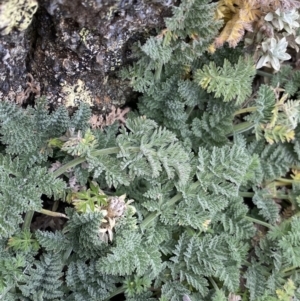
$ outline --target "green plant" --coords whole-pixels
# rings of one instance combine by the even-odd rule
[[[166,21],[167,28],[138,49],[139,60],[122,74],[131,77],[133,88],[143,93],[139,103],[139,112],[133,113],[124,126],[113,125],[100,129],[90,129],[91,108],[83,101],[71,118],[64,106],[49,114],[45,99],[38,99],[34,107],[23,109],[11,103],[0,102],[0,131],[1,143],[0,166],[0,299],[6,300],[107,301],[120,294],[129,301],[170,301],[229,300],[236,297],[246,301],[300,299],[300,216],[300,192],[299,105],[299,101],[289,98],[299,90],[297,83],[285,95],[280,87],[287,85],[289,75],[284,69],[272,78],[272,85],[261,85],[256,89],[254,83],[255,69],[253,61],[238,48],[233,51],[223,48],[210,55],[206,51],[216,33],[212,20],[215,5],[205,0],[188,0],[174,8],[174,16]]]

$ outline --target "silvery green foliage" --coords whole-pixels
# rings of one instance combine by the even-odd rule
[[[1,216],[0,237],[8,237],[14,233],[20,222],[22,222],[22,214],[29,210],[41,211],[42,205],[41,197],[43,193],[49,197],[58,195],[63,192],[66,186],[64,182],[60,179],[55,178],[47,169],[44,162],[53,154],[53,150],[48,146],[48,140],[52,137],[62,135],[71,125],[78,129],[86,127],[90,114],[90,109],[85,105],[80,106],[73,118],[70,118],[65,108],[61,108],[49,115],[44,99],[40,99],[35,108],[28,108],[26,112],[14,104],[5,102],[0,102],[0,120],[1,124],[0,131],[2,144],[6,146],[5,153],[0,154],[1,182],[4,184],[5,189],[0,196],[3,200],[0,208],[1,212]]]
[[[197,60],[203,57],[208,47],[216,35],[218,30],[221,26],[221,22],[216,22],[213,17],[216,3],[211,3],[207,0],[194,0],[190,1],[182,1],[178,7],[173,6],[173,16],[166,19],[167,30],[165,37],[163,33],[154,38],[152,36],[143,46],[139,45],[139,61],[135,64],[122,71],[122,76],[130,80],[134,90],[144,93],[138,104],[141,113],[172,130],[180,137],[184,137],[184,141],[185,145],[190,145],[194,138],[191,130],[187,125],[187,121],[189,116],[185,111],[186,106],[192,107],[198,105],[202,105],[209,95],[196,83],[184,80],[185,66],[197,64],[201,61],[203,65],[204,60]],[[202,39],[196,39],[191,42],[187,42],[192,35],[198,36]]]
[[[284,175],[289,166],[296,161],[293,151],[287,144],[269,146],[262,140],[249,143],[246,139],[247,133],[236,137],[230,145],[200,147],[194,154],[184,147],[173,132],[144,117],[128,119],[126,125],[118,131],[115,125],[104,132],[87,130],[87,115],[79,112],[71,119],[61,111],[47,115],[44,110],[23,109],[1,102],[3,127],[17,118],[21,121],[19,126],[15,121],[14,126],[34,128],[38,124],[40,130],[38,143],[30,145],[30,135],[27,142],[33,154],[48,146],[48,154],[63,156],[63,163],[71,164],[72,160],[85,159],[90,165],[87,178],[101,183],[101,187],[109,189],[110,184],[116,184],[118,194],[126,193],[135,200],[136,211],[129,207],[116,223],[113,239],[107,243],[100,239],[100,229],[107,211],[78,212],[73,208],[66,208],[67,221],[62,230],[53,232],[39,230],[27,239],[18,226],[24,211],[42,209],[41,194],[55,195],[66,189],[64,181],[48,172],[41,161],[36,160],[26,164],[22,163],[24,153],[20,148],[13,156],[4,152],[1,154],[2,184],[1,188],[2,204],[9,201],[3,210],[1,225],[4,232],[0,250],[0,293],[8,300],[21,297],[25,300],[67,300],[102,301],[107,300],[122,288],[127,300],[166,300],[181,301],[188,298],[192,300],[222,300],[232,292],[237,292],[240,288],[241,270],[247,270],[243,273],[251,300],[264,296],[273,296],[284,278],[282,271],[290,266],[299,266],[297,238],[299,234],[299,218],[275,227],[278,215],[277,206],[259,186],[263,179],[267,180]],[[243,263],[248,262],[255,230],[252,220],[247,219],[250,213],[240,192],[255,189],[253,201],[261,217],[274,225],[267,237],[256,247],[251,260],[260,260],[246,269]],[[87,149],[81,156],[72,154],[78,145],[71,145],[70,149],[50,147],[47,143],[51,137],[51,127],[55,127],[58,135],[72,120],[78,131],[83,131],[78,143],[85,143],[84,137],[93,137],[93,143],[85,145]],[[257,98],[258,113],[248,119],[254,123],[269,118],[272,95],[266,87],[262,87]],[[18,143],[14,136],[18,129],[3,134],[3,143]],[[217,102],[211,102],[209,110],[224,108]],[[118,172],[127,182],[116,181]],[[220,289],[212,288],[214,282],[223,284]],[[38,244],[40,255],[30,246]],[[154,293],[158,288],[161,293],[160,298]],[[267,286],[262,286],[260,281],[267,281]],[[292,196],[297,199],[296,187]],[[7,237],[12,245],[7,248]],[[81,177],[81,184],[87,185]],[[50,123],[53,117],[56,124]],[[295,284],[300,282],[294,277]]]
[[[298,92],[300,85],[300,71],[298,70],[293,70],[291,66],[287,65],[284,65],[280,70],[280,71],[275,74],[271,81],[271,84],[274,88],[278,85],[283,88],[284,88],[285,92],[286,93],[287,93],[291,96],[296,99],[299,99],[297,92]]]
[[[90,108],[82,104],[71,118],[63,106],[50,114],[41,100],[32,108],[23,109],[11,103],[0,102],[0,131],[1,137],[0,172],[0,295],[3,300],[46,301],[108,301],[117,295],[128,301],[224,301],[233,296],[241,296],[247,301],[277,300],[277,293],[290,278],[295,287],[300,287],[300,252],[299,248],[300,224],[298,215],[282,220],[282,208],[274,200],[284,200],[280,205],[291,202],[293,210],[298,210],[300,186],[293,183],[281,189],[280,177],[287,176],[292,166],[300,166],[300,150],[298,141],[268,144],[261,134],[261,124],[267,124],[273,119],[277,99],[272,87],[263,84],[254,95],[251,89],[254,70],[253,62],[233,59],[241,54],[237,51],[218,51],[213,56],[204,53],[216,30],[213,18],[215,5],[205,0],[182,0],[179,6],[174,7],[174,16],[166,20],[167,26],[175,35],[169,40],[151,38],[141,49],[141,60],[129,69],[134,89],[144,93],[139,103],[140,118],[136,112],[122,127],[115,125],[102,129],[89,129]],[[67,201],[58,208],[65,213],[61,229],[37,229],[21,226],[29,211],[41,212],[44,205],[54,201]],[[107,202],[109,196],[117,197],[125,195],[135,201],[131,204],[124,204],[122,214],[116,218]],[[295,78],[295,84],[289,86],[289,94],[297,94],[300,86],[296,82],[299,76],[285,69],[273,81],[286,84]],[[298,105],[286,101],[289,120],[296,126],[298,122]],[[74,194],[68,185],[71,173],[81,187],[79,194]],[[89,210],[74,205],[80,201],[84,203],[91,200]],[[48,171],[49,166],[56,161],[60,161],[58,170]],[[97,190],[91,198],[85,198],[92,187]],[[103,239],[103,231],[110,231],[109,239]],[[63,219],[48,217],[52,224]],[[268,185],[277,182],[280,186],[275,189]],[[201,70],[198,82],[196,78],[197,70]],[[295,130],[296,137],[300,136],[298,126]],[[211,81],[211,89],[204,85]],[[283,199],[278,198],[277,193],[283,194]],[[299,289],[294,295],[299,299]]]
[[[95,156],[92,151],[88,156],[87,161],[89,165],[89,170],[94,172],[94,176],[98,177],[105,172],[105,179],[108,185],[116,187],[120,184],[128,186],[131,181],[138,177],[142,177],[146,179],[151,179],[159,177],[162,172],[165,171],[169,179],[177,179],[181,183],[186,183],[189,177],[190,173],[189,155],[173,133],[163,128],[158,126],[156,122],[143,118],[137,118],[133,119],[128,119],[125,127],[120,130],[120,133],[116,139],[116,146],[118,146],[118,151],[115,156],[109,156],[104,154],[103,156]]]
[[[240,146],[216,148],[210,153],[203,148],[199,152],[198,167],[192,166],[195,162],[189,152],[184,149],[173,133],[160,127],[153,121],[144,118],[128,119],[126,126],[110,144],[116,146],[107,150],[118,148],[115,160],[116,170],[124,170],[129,182],[142,181],[151,185],[144,195],[149,201],[144,203],[142,213],[157,211],[161,221],[156,220],[146,232],[129,216],[124,216],[118,227],[111,246],[99,239],[99,228],[105,215],[101,212],[78,213],[71,209],[65,210],[69,219],[63,231],[52,233],[40,231],[36,232],[36,239],[45,252],[39,259],[34,259],[25,254],[25,246],[22,242],[15,250],[3,251],[7,257],[14,256],[14,252],[20,252],[20,264],[10,267],[4,262],[3,275],[16,275],[24,269],[24,277],[15,277],[8,282],[3,282],[3,292],[9,297],[10,287],[17,287],[25,297],[44,300],[58,299],[68,300],[68,289],[75,300],[93,300],[101,296],[107,296],[116,289],[116,281],[123,281],[119,277],[136,274],[141,277],[148,275],[150,281],[158,280],[158,276],[170,269],[174,279],[179,275],[198,290],[195,294],[189,292],[188,286],[182,285],[181,291],[169,284],[169,280],[161,279],[166,297],[173,291],[175,300],[181,300],[184,296],[180,293],[190,294],[193,299],[208,294],[208,283],[206,278],[217,266],[224,268],[213,274],[231,290],[236,289],[241,259],[246,255],[244,240],[248,238],[252,228],[245,223],[233,228],[232,221],[238,221],[243,215],[236,215],[235,220],[225,216],[232,198],[237,197],[240,185],[252,178],[254,166],[250,155]],[[13,198],[6,207],[7,213],[1,215],[3,229],[11,231],[3,237],[14,237],[23,210],[41,210],[41,193],[51,195],[65,189],[62,180],[56,178],[44,168],[39,167],[36,163],[32,166],[20,165],[18,159],[2,153],[2,184],[2,192],[8,201],[8,195],[5,189],[10,189]],[[50,133],[51,119],[48,124],[43,109],[32,115],[28,112],[11,104],[0,103],[7,113],[6,118],[2,115],[3,124],[7,123],[16,116],[33,128],[35,120],[44,121],[39,142],[32,151],[38,151],[50,136],[42,133]],[[175,260],[179,249],[178,240],[173,242],[169,233],[164,230],[165,224],[185,241],[183,249],[187,248],[186,259],[192,262],[196,261],[204,267],[190,272],[189,263],[184,267]],[[225,215],[220,220],[222,227],[214,230],[225,232],[214,237],[206,233],[211,223],[221,212]],[[203,231],[204,235],[203,239],[187,235],[186,226]],[[96,158],[97,147],[104,143],[106,138],[99,143],[91,145],[91,150],[84,153],[88,162],[90,153]],[[164,194],[165,204],[161,206],[155,196]],[[18,178],[27,180],[23,183],[19,192],[16,187]],[[213,248],[220,251],[211,262],[210,253]],[[175,255],[163,263],[163,252]],[[67,289],[61,281],[65,272],[67,276]],[[194,215],[198,208],[202,208],[197,222]],[[18,201],[13,211],[8,211],[12,204],[12,200]],[[84,286],[85,279],[91,279],[92,275],[97,278]],[[197,173],[197,181],[193,184],[194,188],[189,187],[189,181],[193,181]],[[67,270],[63,270],[67,259],[72,261]],[[6,141],[13,141],[13,137],[6,133]],[[226,252],[230,252],[234,257],[225,259]],[[28,204],[24,203],[27,189],[28,184]],[[157,223],[157,235],[151,228]],[[200,252],[204,253],[198,259],[193,256]],[[236,239],[232,239],[233,230],[237,231]],[[212,265],[210,271],[202,269],[208,265]],[[69,149],[64,152],[69,156],[73,152]],[[172,205],[172,200],[176,194],[177,201]],[[82,123],[79,128],[84,129],[86,124]],[[240,255],[232,251],[240,249]],[[91,274],[93,267],[97,270]],[[18,152],[23,155],[22,148]],[[229,264],[231,268],[224,269]],[[94,136],[100,138],[102,134]],[[109,284],[104,281],[113,282]]]
[[[272,66],[277,72],[280,68],[281,62],[287,60],[288,60],[292,57],[287,53],[286,52],[288,44],[285,37],[284,37],[279,40],[275,38],[271,37],[273,38],[269,38],[263,42],[262,43],[262,50],[263,54],[259,60],[256,66],[257,70],[264,66],[270,67]]]
[[[223,101],[227,102],[235,100],[237,104],[241,104],[251,93],[251,83],[255,73],[255,69],[253,63],[251,59],[243,59],[241,56],[236,64],[231,64],[226,58],[224,61],[223,67],[219,67],[212,61],[209,66],[205,64],[202,69],[198,69],[195,73],[195,80],[201,87],[205,89],[210,93],[214,92],[214,97],[218,98],[222,97]],[[237,78],[241,79],[238,81],[234,80]]]
[[[63,263],[58,253],[51,252],[43,255],[39,261],[35,261],[33,265],[25,272],[25,275],[23,281],[27,284],[23,285],[20,285],[20,289],[25,297],[29,297],[33,299],[51,300],[59,298],[63,296],[64,294],[62,286],[63,286],[63,282],[61,277],[63,276],[62,267],[63,269]]]

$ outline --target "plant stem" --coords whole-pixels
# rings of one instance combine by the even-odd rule
[[[270,73],[259,70],[256,70],[256,72],[257,74],[262,76],[265,77],[272,78],[273,76],[273,74],[270,74]]]
[[[54,212],[58,209],[59,203],[59,201],[54,201],[54,203],[52,207],[52,211]]]
[[[271,229],[275,228],[271,225],[267,223],[257,219],[247,216],[245,216],[245,220],[246,219],[254,223],[262,225],[270,229]]]
[[[143,233],[147,227],[160,215],[160,212],[156,212],[158,211],[154,212],[153,212],[147,216],[146,217],[140,225],[140,228]],[[182,198],[182,194],[180,193],[178,193],[167,202],[167,206],[169,207],[173,205],[179,200]]]
[[[28,211],[27,211],[25,216],[23,225],[22,226],[22,230],[30,230],[30,227],[31,223],[34,213],[34,211],[32,210]]]
[[[107,299],[106,299],[103,301],[108,301],[115,296],[124,292],[125,290],[125,286],[124,288],[123,286],[118,288],[112,293],[111,294]]]
[[[86,158],[84,157],[79,157],[72,160],[59,168],[54,172],[53,173],[54,177],[58,177],[64,173],[69,169],[78,165],[86,161]],[[91,156],[95,156],[95,157],[103,155],[115,154],[119,152],[120,152],[120,147],[110,147],[112,148],[108,148],[99,150],[95,150],[91,152]],[[140,148],[138,147],[130,147],[127,149],[133,152],[137,152],[140,151]]]
[[[212,277],[208,277],[209,280],[213,286],[216,291],[220,290],[219,289],[216,283]]]
[[[282,178],[278,178],[275,180],[286,184],[294,184],[292,183],[296,181],[292,179],[290,179]]]
[[[257,107],[249,107],[245,108],[238,110],[234,113],[234,116],[245,113],[249,113],[250,112],[256,111]]]
[[[233,126],[233,132],[228,134],[227,136],[233,136],[234,134],[238,134],[249,130],[254,127],[254,124],[250,122],[243,122]]]
[[[81,157],[74,159],[67,163],[62,166],[56,170],[53,174],[54,177],[58,177],[64,173],[69,169],[78,165],[79,164],[83,163],[85,160],[85,158]]]
[[[295,272],[299,272],[299,268],[295,267],[290,267],[292,268],[288,268],[284,270],[283,269],[284,277],[289,277],[295,273]]]
[[[22,226],[22,230],[30,230],[30,227],[34,213],[34,211],[32,210],[28,210],[30,211],[27,211],[25,216],[23,225]],[[39,212],[46,215],[55,217],[59,217],[68,218],[65,214],[58,212],[56,212],[44,209],[41,209]]]
[[[290,200],[290,197],[288,195],[282,194],[264,194],[264,197],[271,198],[275,198],[279,199]],[[254,192],[239,192],[239,196],[244,197],[252,198],[255,194]]]
[[[66,262],[68,259],[73,250],[73,249],[74,248],[70,247],[64,252],[63,257],[63,262]]]
[[[153,212],[146,217],[140,225],[141,231],[143,232],[151,222],[157,218],[160,214],[159,212]],[[166,202],[166,206],[169,207],[173,206],[176,203],[181,199],[182,199],[182,193],[179,192],[168,201]],[[194,182],[191,186],[191,190],[192,190],[196,188],[201,184],[197,181],[198,182]]]
[[[245,197],[252,198],[254,196],[254,192],[240,192],[238,193],[240,197]]]
[[[186,110],[186,111],[187,116],[188,118],[194,109],[194,107],[188,107]]]
[[[284,273],[286,273],[294,270],[298,267],[297,266],[294,266],[287,268],[282,271]]]
[[[273,195],[271,194],[268,194],[264,195],[265,197],[270,198],[275,198],[285,200],[289,200],[290,202],[290,197],[288,195],[282,194],[277,194]]]
[[[170,207],[172,206],[178,201],[182,198],[182,193],[178,193],[167,202],[167,206]]]
[[[140,225],[140,228],[143,233],[144,231],[157,217],[161,214],[158,212],[153,212],[147,216]]]
[[[44,209],[41,209],[39,212],[46,215],[56,217],[62,217],[68,219],[69,219],[65,214],[58,212],[56,212]]]

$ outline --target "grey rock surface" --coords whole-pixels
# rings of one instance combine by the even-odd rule
[[[0,17],[6,15],[6,24],[0,22],[0,98],[21,103],[40,95],[44,95],[52,106],[63,105],[70,107],[76,106],[80,100],[88,102],[98,110],[105,112],[113,105],[121,106],[131,97],[132,92],[127,83],[118,79],[117,70],[131,61],[130,46],[138,40],[144,41],[151,33],[164,28],[164,18],[171,15],[171,6],[176,1],[172,0],[161,1],[151,0],[39,0],[37,11],[33,15],[33,10],[36,0],[6,0],[6,5],[10,2],[22,2],[21,8],[24,12],[25,5],[29,6],[27,17],[32,21],[27,29],[18,21],[10,22],[11,13],[7,14],[5,10],[5,5],[0,4]],[[9,22],[15,26],[10,25],[10,33],[7,26]]]

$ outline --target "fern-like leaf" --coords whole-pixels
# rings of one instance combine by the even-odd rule
[[[26,284],[19,286],[24,296],[29,297],[37,296],[38,295],[42,297],[46,300],[51,300],[62,297],[64,293],[62,289],[62,280],[61,278],[63,275],[62,271],[63,265],[59,255],[54,253],[47,253],[41,257],[41,261],[35,261],[33,266],[27,271],[26,276]]]
[[[116,238],[116,246],[110,249],[111,253],[106,256],[101,258],[97,263],[97,267],[98,271],[105,274],[118,275],[131,275],[133,272],[141,276],[145,274],[147,270],[151,267],[152,271],[156,274],[160,273],[161,265],[161,258],[156,246],[150,245],[143,243],[141,235],[132,231],[124,231],[123,235]]]
[[[213,92],[216,98],[222,97],[224,102],[228,102],[234,100],[238,104],[240,104],[247,99],[246,98],[250,96],[252,89],[251,85],[253,78],[255,74],[255,68],[251,59],[243,59],[240,57],[237,63],[232,66],[229,61],[225,59],[223,67],[217,67],[213,61],[209,65],[205,65],[202,69],[198,69],[195,74],[195,79],[199,84],[202,88],[206,89],[209,93]]]
[[[275,202],[270,195],[270,192],[265,189],[266,190],[256,190],[254,196],[252,200],[259,210],[259,213],[268,221],[272,223],[275,223],[279,217],[279,208],[277,204]]]

